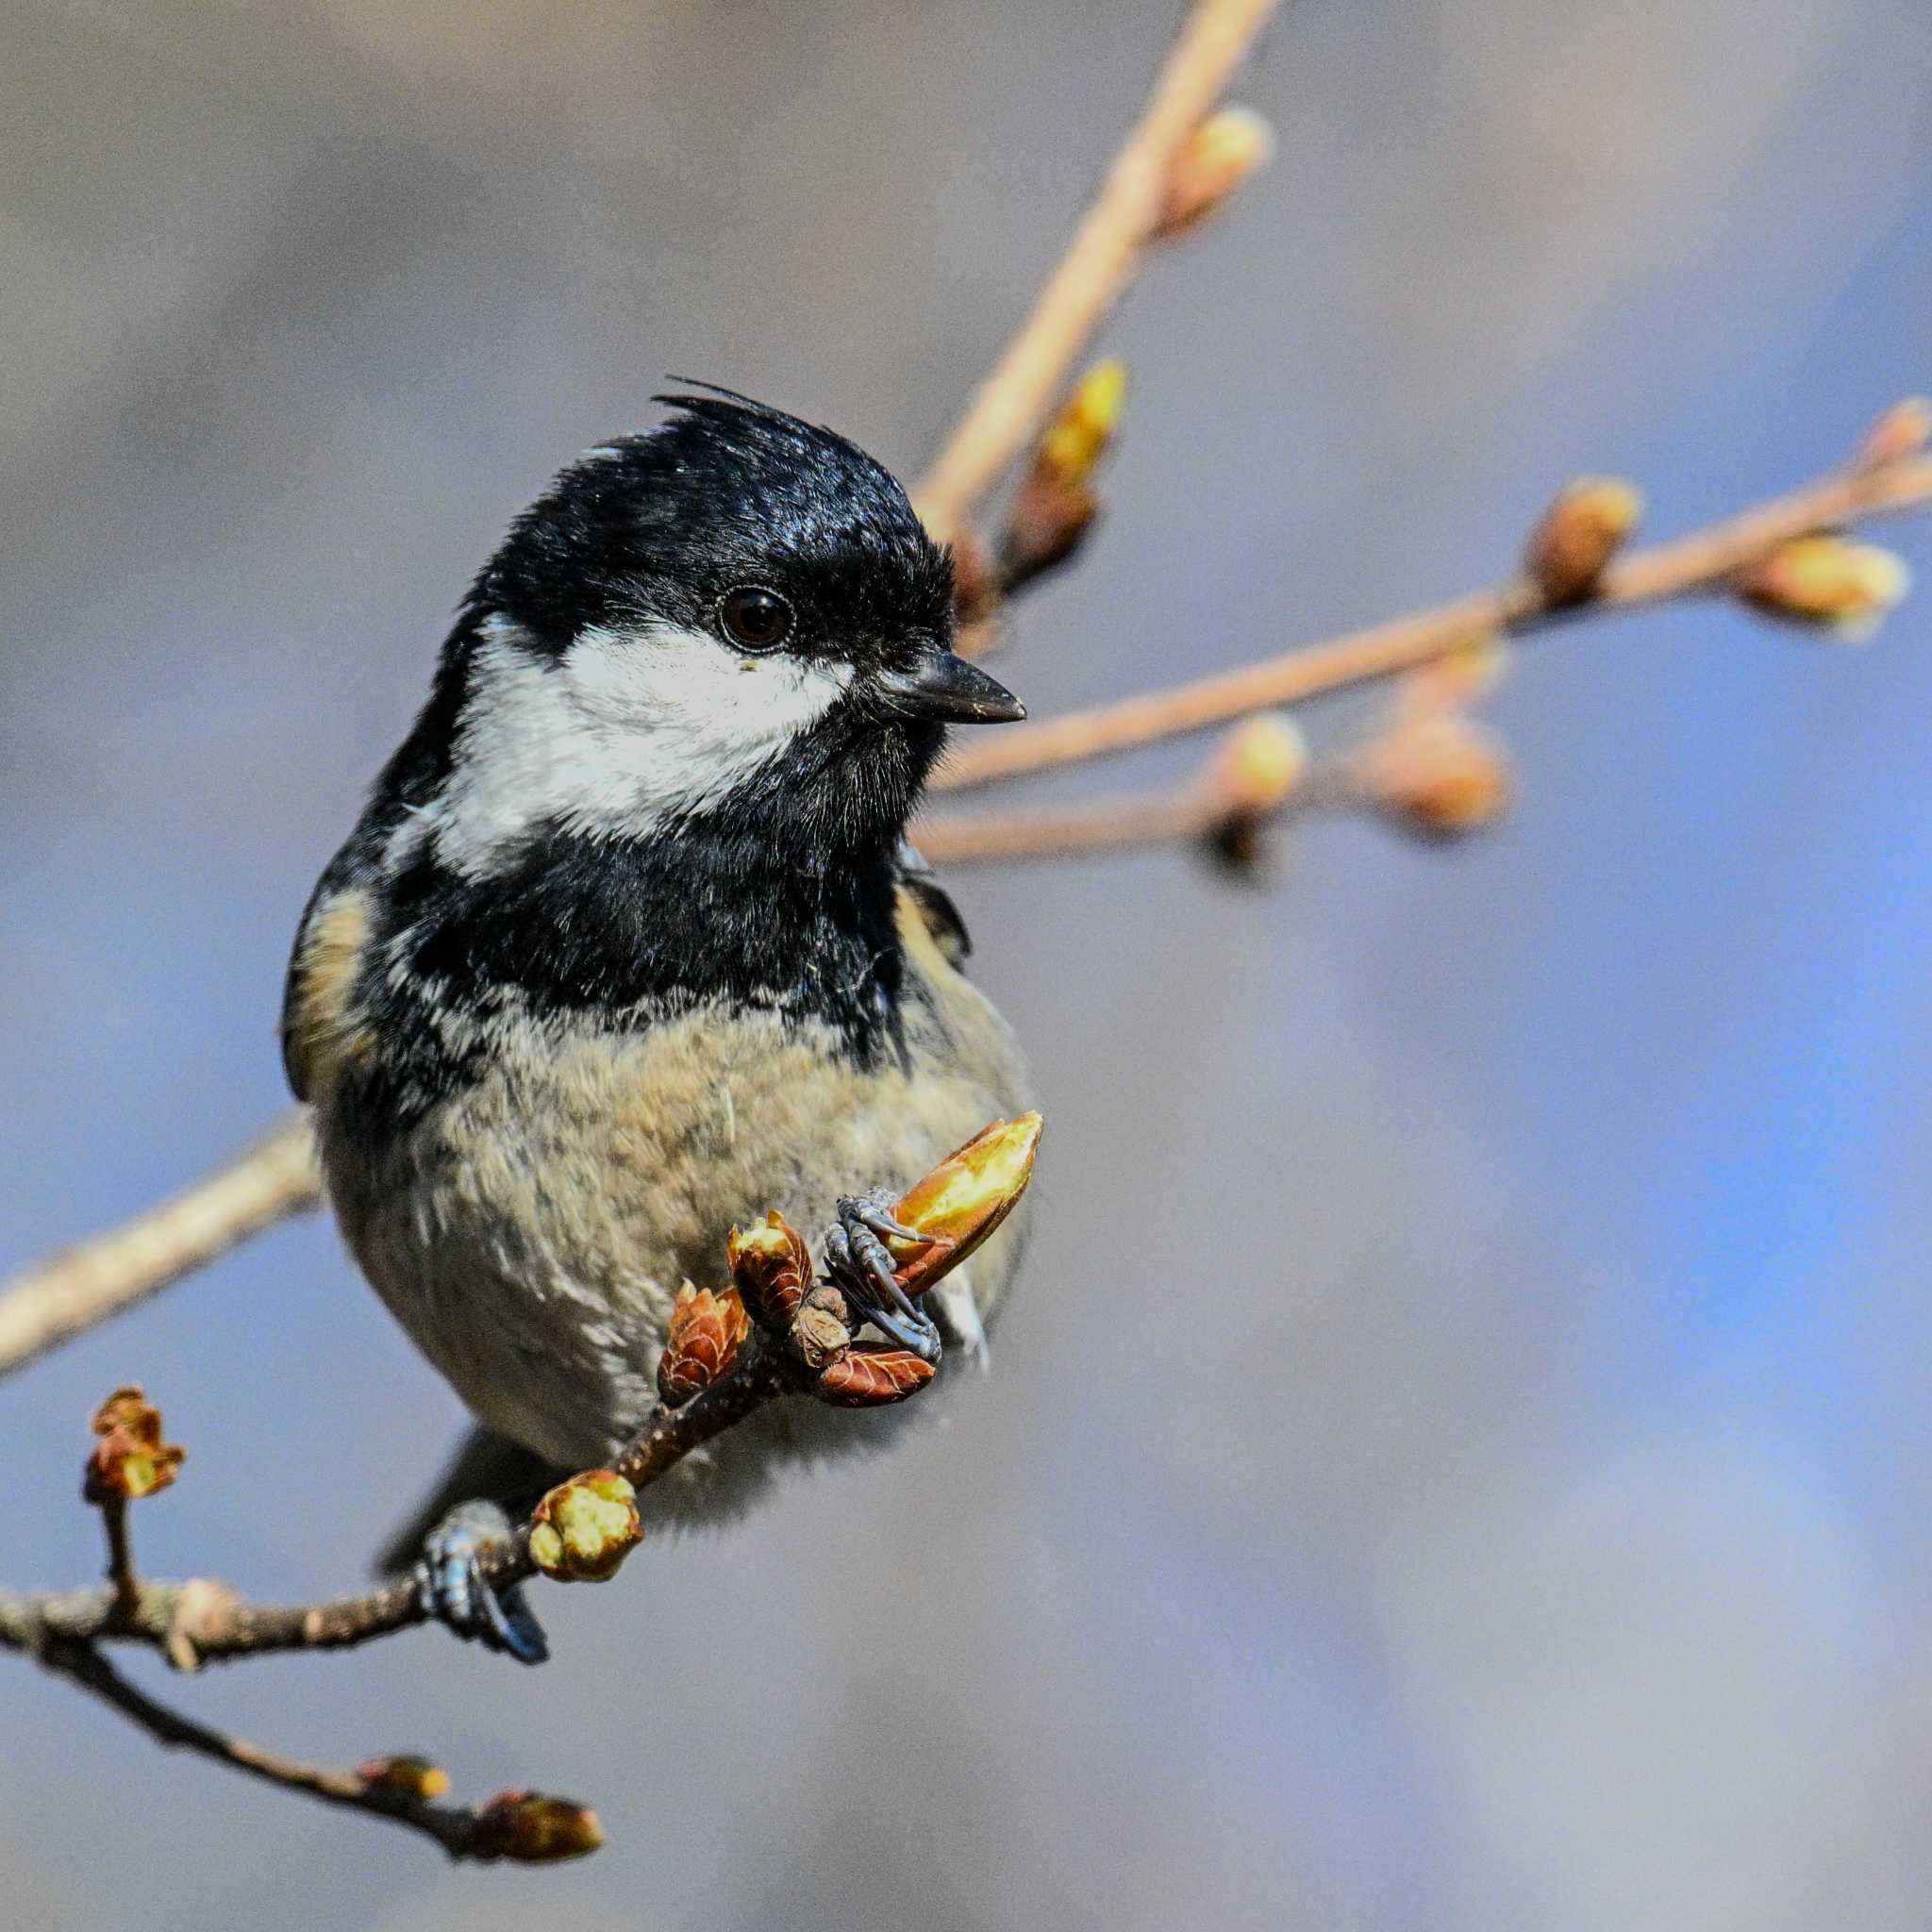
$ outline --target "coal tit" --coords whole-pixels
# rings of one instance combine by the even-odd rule
[[[291,1086],[314,1109],[328,1195],[356,1261],[480,1424],[392,1557],[428,1539],[425,1583],[446,1622],[532,1661],[543,1643],[519,1597],[481,1590],[474,1557],[508,1503],[564,1472],[606,1461],[649,1409],[672,1303],[682,1280],[721,1287],[726,1232],[773,1208],[816,1237],[858,1187],[902,1189],[988,1122],[1029,1106],[1026,1072],[1008,1027],[960,970],[967,940],[955,909],[905,841],[906,824],[952,724],[1022,717],[1005,687],[953,653],[953,569],[890,474],[844,438],[728,392],[667,397],[669,421],[589,452],[518,520],[462,603],[425,707],[306,908],[288,980],[282,1036]],[[776,1404],[693,1457],[645,1499],[658,1516],[709,1518],[741,1507],[783,1460],[824,1456],[895,1428],[899,1410],[858,1414]],[[1024,1238],[1024,1208],[940,1291],[939,1322],[969,1351],[1006,1291]],[[935,1356],[940,1334],[923,1312],[879,1302],[872,1318],[886,1334]]]

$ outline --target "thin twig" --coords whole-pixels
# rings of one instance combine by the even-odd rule
[[[461,1807],[438,1805],[357,1774],[310,1765],[207,1726],[157,1701],[125,1678],[98,1650],[88,1644],[54,1643],[37,1653],[38,1660],[50,1672],[79,1684],[133,1722],[164,1746],[186,1749],[277,1787],[296,1790],[327,1804],[384,1818],[432,1838],[455,1858],[490,1858],[498,1856],[484,1838],[485,1822],[476,1811]]]
[[[1254,829],[1323,811],[1369,808],[1374,803],[1347,761],[1311,771],[1279,802],[1262,809],[1232,806],[1211,786],[1195,783],[1154,792],[1112,795],[1074,804],[921,820],[913,829],[912,839],[926,860],[953,867],[1109,854],[1169,843],[1209,844],[1239,828]]]
[[[1410,671],[1491,635],[1522,637],[1591,614],[1724,590],[1738,573],[1789,540],[1843,523],[1908,509],[1932,502],[1932,458],[1917,458],[1874,470],[1834,472],[1788,494],[1674,541],[1631,553],[1608,567],[1594,596],[1579,603],[1553,604],[1523,581],[1208,677],[983,738],[958,752],[934,777],[936,793],[966,790],[1190,734],[1266,708],[1288,705]]]
[[[268,1136],[212,1174],[118,1227],[66,1249],[18,1274],[0,1290],[0,1376],[21,1367],[59,1344],[137,1304],[248,1239],[320,1200],[312,1135],[306,1110],[290,1114]]]
[[[133,1615],[138,1603],[140,1583],[134,1564],[128,1524],[128,1498],[118,1494],[104,1495],[99,1504],[108,1552],[107,1576],[112,1601],[111,1614],[119,1619]]]
[[[430,1615],[413,1578],[403,1578],[356,1594],[302,1606],[258,1606],[208,1578],[172,1583],[138,1577],[129,1605],[111,1585],[44,1593],[0,1591],[0,1648],[39,1654],[48,1648],[123,1641],[159,1651],[178,1667],[277,1652],[348,1648],[425,1623]],[[799,1385],[789,1359],[773,1349],[754,1351],[734,1374],[678,1408],[657,1404],[632,1441],[610,1466],[641,1493],[691,1452],[774,1398]],[[497,1588],[534,1576],[527,1522],[483,1553],[479,1562],[486,1581]]]
[[[950,536],[1041,426],[1068,373],[1114,302],[1133,279],[1158,215],[1174,157],[1201,120],[1214,108],[1233,71],[1279,0],[1198,0],[1156,81],[1143,113],[1122,145],[1070,245],[1001,358],[979,388],[914,496],[920,514],[938,537]]]

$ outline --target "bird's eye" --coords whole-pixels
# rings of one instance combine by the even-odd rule
[[[751,651],[770,650],[782,643],[793,629],[794,614],[791,606],[776,592],[758,586],[743,586],[730,591],[720,603],[719,615],[724,633],[734,644]]]

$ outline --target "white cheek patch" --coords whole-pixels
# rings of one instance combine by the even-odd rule
[[[548,821],[585,834],[642,837],[680,813],[701,809],[753,777],[839,700],[852,679],[851,666],[808,663],[783,653],[745,658],[703,633],[663,626],[586,628],[557,661],[525,646],[515,626],[495,617],[487,622],[474,657],[453,773],[441,795],[425,813],[443,862],[470,875],[484,875],[531,828]]]

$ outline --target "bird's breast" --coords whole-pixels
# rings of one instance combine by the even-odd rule
[[[989,1003],[941,958],[928,937],[911,948],[901,1051],[866,1064],[834,1027],[719,1003],[643,1024],[608,1025],[571,1016],[494,1015],[464,1085],[393,1137],[374,1136],[338,1089],[323,1108],[325,1164],[339,1220],[364,1272],[421,1346],[483,1421],[562,1462],[604,1455],[645,1408],[671,1305],[681,1280],[719,1285],[727,1232],[774,1208],[814,1240],[831,1221],[841,1193],[905,1187],[991,1119],[1027,1106],[1026,1076],[1009,1032]],[[1021,1230],[974,1257],[974,1291],[989,1305],[1004,1288]]]

